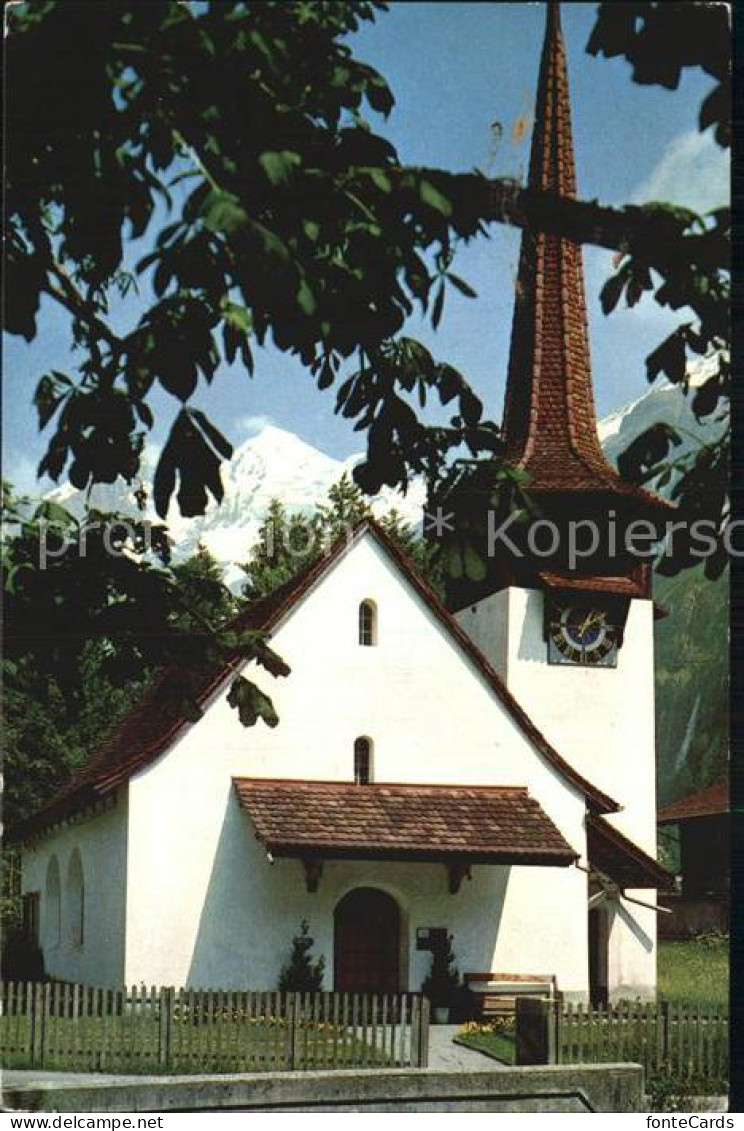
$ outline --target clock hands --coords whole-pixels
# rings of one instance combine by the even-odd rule
[[[573,606],[564,606],[562,610],[557,609],[558,616],[551,622],[550,629],[552,646],[565,658],[561,661],[575,664],[608,666],[617,643],[614,633],[614,628],[608,622],[607,610],[591,606],[583,602]]]
[[[587,630],[593,626],[597,622],[601,623],[601,615],[595,610],[589,610],[589,611],[583,622],[577,630],[578,637],[583,641]]]

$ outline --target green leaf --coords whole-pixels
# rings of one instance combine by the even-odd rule
[[[257,686],[251,683],[242,676],[237,676],[231,685],[227,700],[230,707],[237,710],[241,724],[246,727],[252,727],[261,717],[269,727],[275,727],[279,721],[278,716],[269,698],[261,692]]]
[[[335,378],[335,374],[332,366],[329,360],[326,359],[321,368],[318,381],[318,388],[323,390],[329,387],[333,384]]]
[[[274,187],[288,180],[293,170],[302,163],[300,155],[294,152],[283,150],[285,151],[266,151],[259,158],[259,163],[268,179]]]
[[[439,286],[434,302],[432,312],[432,326],[436,329],[439,325],[442,316],[445,296],[445,288],[443,280]]]
[[[79,523],[75,516],[65,508],[58,504],[50,500],[46,500],[36,507],[34,511],[33,517],[35,521],[44,521],[50,524],[60,527],[79,528]]]
[[[466,543],[464,547],[464,568],[466,576],[469,580],[479,582],[484,580],[486,576],[486,566],[481,556],[470,543]]]
[[[460,292],[467,297],[472,298],[477,298],[477,293],[466,281],[454,274],[448,273],[446,277],[456,288]]]
[[[306,280],[302,278],[297,294],[297,299],[300,307],[305,314],[309,317],[313,315],[317,307],[317,303],[315,297],[311,288]]]
[[[153,413],[147,404],[142,401],[134,401],[134,408],[142,423],[149,429],[153,427],[154,421]]]
[[[166,444],[158,461],[153,481],[153,499],[157,514],[164,520],[167,516],[170,499],[175,489],[176,481],[176,464],[174,454],[170,444]]]
[[[73,387],[72,382],[69,377],[57,371],[42,377],[37,386],[34,396],[34,402],[38,415],[39,429],[42,430],[51,419]]]
[[[366,96],[369,103],[373,109],[387,117],[394,106],[395,100],[390,89],[384,79],[377,73],[366,86]]]
[[[419,190],[422,201],[446,217],[452,216],[452,205],[432,183],[422,179],[419,184]]]
[[[660,373],[664,373],[672,383],[680,384],[684,379],[686,372],[686,351],[684,335],[678,330],[669,335],[646,359],[647,377],[649,382],[653,381]]]
[[[252,328],[252,317],[250,311],[244,306],[229,301],[221,303],[222,317],[227,323],[243,334],[249,334]]]
[[[247,213],[233,193],[219,192],[210,193],[205,202],[203,215],[205,225],[210,231],[230,233],[244,224],[248,218]]]
[[[233,452],[233,447],[230,443],[216,427],[211,422],[201,410],[192,409],[190,415],[196,421],[203,432],[212,444],[216,451],[225,459],[231,459]]]
[[[465,425],[471,427],[477,425],[480,419],[482,412],[482,404],[478,397],[469,389],[465,388],[460,392],[459,403],[460,411]]]
[[[624,267],[617,273],[606,281],[600,294],[601,307],[604,314],[607,315],[612,312],[615,308],[622,295],[628,275],[627,267]]]
[[[388,194],[392,191],[392,185],[390,179],[382,170],[373,167],[365,170],[370,179],[381,192]]]

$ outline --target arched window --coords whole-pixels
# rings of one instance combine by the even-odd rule
[[[84,940],[84,904],[85,898],[83,869],[79,849],[75,848],[70,858],[67,875],[66,900],[66,914],[68,918],[68,931],[70,944],[75,947],[82,947]]]
[[[377,642],[377,617],[375,603],[369,600],[365,600],[360,603],[359,610],[359,644],[363,646],[374,646]]]
[[[59,946],[61,939],[61,905],[60,872],[57,858],[55,854],[49,860],[46,877],[46,892],[44,922],[44,935],[46,945],[50,947]]]
[[[372,743],[370,739],[365,737],[360,737],[355,740],[354,747],[354,780],[356,785],[366,785],[370,783],[372,779]]]

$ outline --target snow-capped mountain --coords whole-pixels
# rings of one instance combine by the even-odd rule
[[[720,426],[712,420],[698,421],[690,406],[692,394],[686,397],[679,387],[665,380],[656,383],[646,394],[622,407],[599,422],[598,429],[600,440],[607,456],[613,463],[634,438],[653,425],[663,421],[677,430],[682,442],[677,453],[697,442],[710,442],[720,434]],[[700,385],[717,370],[716,358],[704,358],[691,368],[690,385],[693,390]]]
[[[289,511],[311,512],[326,496],[330,487],[363,458],[361,454],[342,460],[334,459],[308,444],[292,433],[272,425],[267,425],[236,449],[230,462],[223,465],[222,474],[225,496],[220,505],[211,500],[204,515],[188,519],[182,518],[174,501],[168,514],[168,525],[177,558],[191,556],[201,542],[224,567],[228,584],[238,576],[234,563],[244,560],[272,499],[279,498]],[[424,493],[423,484],[413,484],[406,495],[386,487],[371,502],[373,512],[379,516],[395,508],[414,526],[421,522]],[[99,484],[92,489],[89,504],[97,509],[135,515],[136,511],[133,489],[124,484]],[[46,495],[81,518],[86,508],[86,494],[65,483]],[[154,511],[149,503],[146,516],[156,522]],[[146,477],[154,461],[150,459],[145,468]]]
[[[360,454],[338,461],[308,444],[293,433],[268,424],[237,448],[231,461],[223,466],[224,500],[219,506],[212,501],[203,516],[184,520],[173,502],[167,521],[174,541],[176,557],[191,556],[200,542],[206,545],[226,570],[229,581],[235,573],[235,563],[245,559],[271,499],[278,497],[288,509],[309,512],[326,496],[329,488],[364,457]],[[668,382],[659,382],[641,397],[600,421],[599,435],[608,457],[614,461],[635,436],[662,419],[679,429],[685,443],[691,443],[694,437],[704,441],[716,436],[716,425],[698,422],[689,406],[689,399]],[[372,501],[373,512],[380,515],[395,507],[412,525],[420,524],[424,499],[423,483],[413,484],[406,495],[385,487]],[[97,508],[135,514],[133,491],[124,484],[94,486],[90,502]],[[85,494],[65,483],[47,495],[81,517],[85,508]],[[709,362],[700,362],[692,383],[701,383],[711,370]],[[152,509],[147,516],[156,519]]]

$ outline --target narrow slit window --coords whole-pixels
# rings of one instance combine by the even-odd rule
[[[377,642],[377,633],[376,610],[374,603],[368,600],[364,600],[359,607],[359,643],[363,646],[374,646]]]
[[[50,859],[47,867],[46,886],[46,896],[44,910],[44,926],[45,942],[47,946],[56,947],[60,945],[61,939],[61,896],[60,873],[57,857],[53,855]]]
[[[356,785],[366,785],[371,782],[372,764],[371,743],[368,738],[361,737],[356,739],[354,746],[354,780]]]
[[[67,911],[69,922],[69,941],[73,947],[82,947],[84,943],[85,909],[85,895],[84,878],[80,851],[76,848],[71,856],[68,870],[67,893]]]

